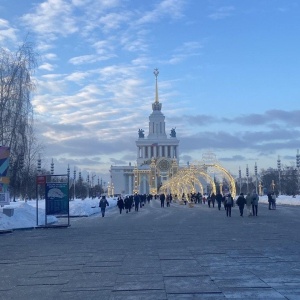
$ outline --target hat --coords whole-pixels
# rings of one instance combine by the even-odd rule
[[[106,198],[104,194],[102,197],[102,199],[105,199]]]

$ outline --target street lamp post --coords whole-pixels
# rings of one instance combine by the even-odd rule
[[[239,169],[239,179],[240,193],[241,195],[242,183],[241,170],[240,166]]]
[[[90,178],[88,173],[87,177],[88,189],[88,197],[89,199],[90,190],[89,192],[90,188]]]
[[[277,164],[279,180],[279,187],[278,185],[279,192],[278,190],[280,196],[281,194],[281,163],[280,156],[278,156]]]
[[[54,162],[52,158],[51,167],[51,175],[54,175]]]
[[[255,183],[256,189],[256,195],[258,192],[258,179],[257,174],[258,176],[257,171],[257,164],[255,161],[255,164],[254,169],[255,173],[256,185]]]
[[[247,184],[247,193],[249,193],[249,170],[248,165],[247,163],[246,170]]]
[[[74,166],[74,201],[76,197],[75,196],[75,191],[76,177],[76,170]]]
[[[298,178],[298,185],[297,189],[299,192],[299,175],[300,171],[299,173],[300,169],[300,158],[299,149],[297,149],[296,161],[296,165]]]

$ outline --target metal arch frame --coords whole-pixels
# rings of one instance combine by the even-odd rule
[[[218,164],[214,163],[212,164],[205,164],[205,166],[210,167],[214,167],[219,170],[223,172],[227,178],[228,182],[229,180],[230,188],[230,192],[232,197],[235,198],[236,196],[236,187],[234,178],[231,175],[225,168]]]
[[[213,179],[207,172],[207,168],[210,167],[215,168],[223,173],[230,185],[230,193],[232,194],[232,198],[236,196],[236,187],[234,179],[228,171],[220,165],[216,163],[207,163],[209,164],[202,163],[204,164],[191,165],[190,167],[179,170],[176,175],[171,178],[161,187],[159,191],[163,191],[167,192],[169,189],[171,193],[180,194],[179,191],[180,190],[186,193],[190,190],[184,187],[192,185],[192,191],[196,180],[200,188],[201,186],[203,194],[203,187],[196,175],[203,177],[208,182],[212,185],[212,190],[216,195],[216,188],[215,183]]]
[[[211,177],[207,174],[200,170],[199,171],[194,168],[184,169],[181,170],[173,177],[160,188],[160,192],[161,191],[167,192],[169,190],[174,194],[180,195],[183,193],[187,194],[190,192],[195,192],[195,184],[199,186],[201,193],[203,193],[203,186],[199,180],[196,175],[199,175],[203,177],[213,185],[215,191],[215,185]],[[188,186],[189,188],[186,187]]]

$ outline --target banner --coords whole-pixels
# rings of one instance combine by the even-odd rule
[[[7,199],[9,196],[8,192],[9,178],[7,175],[9,166],[9,163],[10,149],[7,147],[0,146],[0,193],[5,193],[5,195],[1,194],[2,203],[5,202],[7,203],[8,200]],[[5,197],[5,201],[4,199]]]

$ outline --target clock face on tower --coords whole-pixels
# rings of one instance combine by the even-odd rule
[[[170,162],[166,159],[161,159],[158,163],[158,168],[161,172],[165,172],[169,171],[171,165]]]

